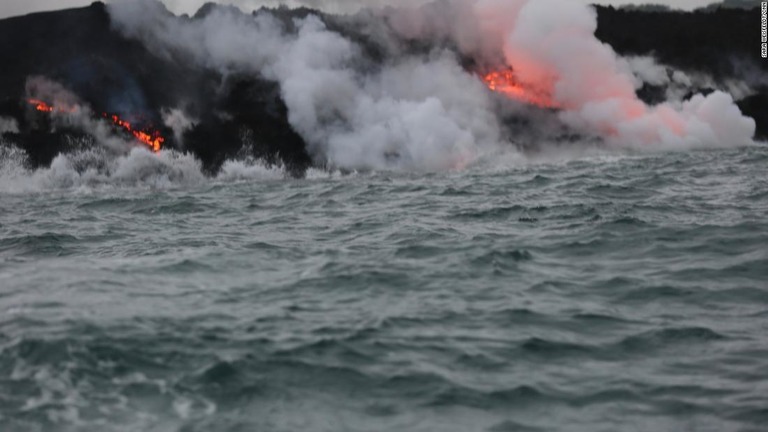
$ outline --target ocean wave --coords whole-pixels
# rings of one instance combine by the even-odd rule
[[[0,145],[0,193],[19,194],[53,191],[72,191],[83,193],[101,190],[134,188],[164,190],[182,187],[186,188],[205,186],[221,182],[230,183],[240,181],[268,181],[290,179],[294,174],[284,167],[249,158],[227,160],[216,175],[210,176],[203,171],[201,163],[191,154],[174,150],[163,150],[155,154],[142,147],[135,147],[126,154],[114,155],[104,149],[93,148],[56,156],[49,167],[31,169],[27,167],[26,153],[17,148]],[[307,179],[320,179],[337,178],[343,175],[341,172],[310,168],[305,174]]]
[[[271,163],[246,155],[224,161],[219,171],[212,175],[204,170],[200,161],[191,153],[175,150],[163,150],[155,154],[143,146],[135,147],[125,153],[118,153],[104,145],[58,154],[48,167],[30,168],[25,151],[0,142],[0,193],[15,194],[55,191],[72,191],[83,193],[99,190],[134,188],[164,190],[178,188],[201,187],[223,183],[261,181],[278,181],[297,178],[297,172],[277,163]],[[630,161],[653,160],[666,150],[650,149],[643,151],[621,148],[588,148],[579,143],[572,143],[568,149],[542,148],[534,152],[522,153],[512,145],[485,155],[461,167],[442,171],[444,175],[463,173],[487,178],[494,175],[531,172],[531,179],[515,185],[520,188],[552,186],[568,190],[572,182],[581,183],[593,176],[595,168],[608,173],[612,168],[620,170]],[[527,208],[514,205],[508,207],[480,209],[455,215],[458,219],[475,217],[497,219],[520,213],[519,222],[535,222],[539,220],[529,214],[548,210],[534,206]],[[360,171],[315,167],[300,173],[299,177],[309,180],[336,179],[359,175]],[[615,186],[601,183],[592,192],[612,196],[624,196],[629,189],[647,196],[647,189],[634,186]],[[434,173],[397,170],[393,171],[366,171],[375,175],[379,173],[406,178],[412,175],[427,178]],[[454,195],[477,195],[478,191],[458,190],[449,186],[441,194],[447,197]],[[564,179],[559,176],[564,166],[568,167],[571,177]],[[728,152],[716,149],[697,152]]]

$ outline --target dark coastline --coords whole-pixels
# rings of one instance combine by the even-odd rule
[[[0,75],[0,116],[18,119],[20,133],[6,133],[4,138],[27,150],[33,166],[47,165],[60,152],[88,142],[88,138],[76,140],[69,139],[80,134],[75,130],[48,131],[46,116],[33,113],[23,99],[27,77],[41,75],[61,83],[73,91],[96,111],[113,113],[140,112],[147,123],[159,126],[162,107],[184,105],[195,113],[200,122],[184,136],[185,147],[199,158],[208,172],[216,172],[225,159],[244,153],[271,162],[281,162],[299,176],[312,162],[303,140],[290,126],[277,84],[257,77],[237,76],[222,77],[219,73],[154,53],[139,42],[127,39],[112,28],[106,6],[99,2],[85,8],[35,14],[0,20],[0,56],[9,60]],[[759,58],[759,10],[722,9],[689,13],[644,11],[597,7],[598,25],[596,36],[623,55],[652,55],[661,63],[683,71],[705,73],[718,80],[743,79],[746,74],[765,74],[768,63]],[[757,121],[757,139],[768,138],[768,87],[756,87],[757,93],[738,101],[741,111]],[[291,17],[309,14],[307,9],[273,11]],[[175,146],[169,130],[163,130],[171,147]],[[333,17],[324,16],[332,28],[344,30],[333,23]],[[241,144],[244,133],[249,137],[246,148]],[[216,116],[216,112],[226,112],[228,117]],[[645,89],[644,94],[652,95],[654,89]]]

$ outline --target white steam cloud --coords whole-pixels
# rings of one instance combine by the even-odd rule
[[[731,95],[720,91],[682,101],[647,107],[635,94],[642,81],[654,84],[681,83],[686,76],[669,74],[647,58],[623,59],[594,36],[597,24],[595,11],[584,3],[567,0],[448,0],[416,7],[404,7],[362,12],[350,21],[387,50],[387,60],[371,68],[361,47],[345,36],[331,30],[315,15],[292,23],[296,31],[288,31],[284,23],[267,12],[249,16],[231,8],[217,8],[203,18],[193,20],[175,17],[153,0],[118,0],[109,5],[114,24],[127,35],[141,39],[158,53],[188,56],[201,65],[223,72],[254,73],[279,82],[292,127],[308,142],[310,152],[318,162],[342,168],[405,169],[437,170],[462,167],[505,146],[504,128],[496,99],[477,76],[463,67],[459,55],[471,57],[479,63],[512,66],[517,79],[531,89],[550,96],[559,109],[560,121],[586,135],[597,136],[610,145],[641,148],[749,145],[752,141],[756,123],[740,113]],[[434,49],[424,54],[412,54],[405,45],[410,39],[428,42]]]
[[[523,5],[516,17],[510,17],[511,26],[506,35],[504,50],[507,62],[514,67],[521,80],[551,90],[555,101],[566,108],[562,115],[564,120],[581,128],[598,131],[610,141],[622,144],[639,145],[686,146],[746,145],[750,143],[755,131],[755,121],[741,115],[731,96],[722,92],[715,92],[706,97],[696,96],[680,108],[667,104],[649,108],[636,96],[632,76],[623,71],[619,59],[611,47],[594,37],[597,26],[596,14],[593,9],[565,0],[520,0]]]
[[[176,108],[170,109],[166,108],[161,112],[163,123],[173,131],[176,142],[183,143],[183,134],[192,128],[196,122],[196,121],[190,118],[183,110]]]
[[[638,98],[635,91],[644,82],[654,85],[668,84],[669,78],[663,68],[647,57],[623,59],[594,36],[597,26],[596,11],[582,3],[564,0],[455,0],[448,8],[429,5],[418,8],[389,11],[392,26],[410,39],[432,38],[453,40],[464,53],[491,62],[499,62],[488,54],[501,50],[504,63],[513,68],[517,79],[538,93],[551,95],[554,103],[562,108],[560,116],[563,121],[583,132],[597,134],[612,145],[646,147],[735,146],[751,144],[755,129],[754,120],[741,115],[730,94],[715,92],[706,97],[697,96],[681,104],[670,103],[649,107]],[[672,75],[679,84],[685,77],[680,74]]]
[[[459,67],[455,57],[447,51],[436,53],[428,58],[403,57],[376,72],[364,74],[354,66],[360,61],[359,47],[339,34],[331,31],[314,15],[296,23],[296,34],[287,33],[282,24],[270,14],[258,14],[255,18],[227,8],[216,9],[202,19],[193,21],[178,19],[165,13],[161,5],[152,1],[122,1],[111,5],[111,12],[120,29],[129,35],[141,38],[159,52],[190,55],[197,62],[225,73],[232,71],[254,73],[279,82],[283,98],[288,108],[290,123],[304,139],[318,162],[349,169],[413,169],[436,170],[462,167],[484,152],[497,147],[500,141],[499,125],[486,89],[476,78]]]

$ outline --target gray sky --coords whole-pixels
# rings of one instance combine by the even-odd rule
[[[94,0],[0,0],[0,18],[5,17],[24,14],[36,11],[59,9],[89,5]],[[237,4],[247,10],[255,9],[264,4],[273,5],[280,3],[295,4],[305,4],[315,7],[334,5],[331,9],[345,9],[361,4],[373,4],[396,3],[412,4],[414,0],[336,0],[332,1],[324,0],[291,0],[287,1],[273,0],[220,0],[220,2]],[[642,1],[632,0],[591,0],[592,3],[612,4],[616,5],[632,3],[646,3],[665,4],[676,8],[690,9],[711,3],[716,0],[646,0]],[[172,11],[179,13],[185,12],[190,14],[208,0],[163,0]]]

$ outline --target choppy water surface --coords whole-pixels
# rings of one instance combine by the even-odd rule
[[[304,180],[286,179],[281,175],[157,184],[56,183],[50,173],[17,174],[0,195],[0,431],[761,431],[768,420],[768,148],[745,149],[581,158],[570,162],[513,164],[505,168],[478,168],[444,174],[315,174]],[[40,188],[18,192],[25,175]]]

